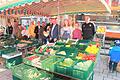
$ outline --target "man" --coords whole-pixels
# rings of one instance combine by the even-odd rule
[[[8,35],[12,36],[13,32],[13,28],[10,22],[9,22],[7,27],[6,32]]]
[[[37,26],[36,26],[34,31],[35,35],[35,38],[39,40],[41,42],[42,42],[43,45],[44,43],[43,44],[44,40],[44,34],[43,36],[44,29],[41,25],[40,27],[40,21],[38,21]]]
[[[59,31],[58,27],[59,29],[56,18],[52,18],[51,21],[53,25],[52,25],[50,33],[50,42],[56,42],[59,37]]]
[[[90,22],[90,17],[89,16],[85,16],[85,23],[82,24],[82,32],[83,36],[82,34],[83,38],[83,39],[88,40],[92,40],[94,36],[96,28],[94,24]]]
[[[117,65],[120,61],[120,40],[115,40],[115,46],[110,50],[109,55],[110,56],[109,67],[110,72],[114,72],[116,69]]]

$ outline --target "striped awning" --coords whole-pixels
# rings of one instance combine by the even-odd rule
[[[0,11],[2,11],[10,9],[20,10],[23,9],[29,12],[30,10],[32,14],[36,14],[41,15],[45,14],[46,15],[57,15],[58,13],[61,14],[75,13],[82,12],[101,12],[110,13],[111,11],[110,7],[105,0],[9,0],[13,2],[9,2],[5,4],[7,5],[0,5]]]

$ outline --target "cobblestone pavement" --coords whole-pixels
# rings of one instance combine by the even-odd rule
[[[2,66],[0,66],[0,80],[12,80],[12,74],[10,70],[6,69]]]
[[[94,70],[94,80],[120,80],[120,73],[118,72],[110,73],[108,67],[108,56],[100,56],[100,59],[98,61]]]

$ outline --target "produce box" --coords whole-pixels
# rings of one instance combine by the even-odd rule
[[[42,68],[42,64],[45,64],[43,63],[45,59],[46,60],[49,56],[39,55],[33,55],[28,57],[27,57],[23,59],[23,61],[25,64],[34,66],[40,68]]]
[[[54,70],[55,64],[59,62],[62,58],[63,57],[57,56],[52,56],[46,59],[41,63],[43,63],[42,66],[43,69],[54,72]]]
[[[74,47],[78,48],[78,50],[83,50],[84,52],[87,47],[87,45],[79,44]]]
[[[82,80],[87,80],[87,79],[89,76],[92,71],[93,73],[93,68],[94,64],[91,60],[87,61],[78,60],[80,61],[76,62],[74,66],[73,67],[73,75],[72,76],[76,78],[78,78]]]
[[[5,64],[8,69],[12,68],[14,65],[17,65],[22,63],[22,55],[9,59],[6,59],[6,63]]]
[[[55,47],[46,47],[44,50],[43,54],[46,55],[55,55],[56,51],[57,51]]]
[[[56,42],[55,45],[60,45],[58,46],[62,45],[66,45],[65,44],[64,42]]]
[[[1,46],[0,47],[0,55],[1,57],[3,52],[4,54],[4,51],[7,49]]]
[[[24,64],[18,64],[20,65],[13,66],[11,69],[13,76],[14,76],[22,80],[23,80],[24,73],[26,70],[31,68],[31,67]]]
[[[89,40],[78,40],[76,44],[78,44],[89,45],[87,44],[91,41]]]
[[[32,68],[26,69],[25,70],[23,73],[24,76],[23,77],[24,80],[42,80],[46,79],[46,73],[43,71],[39,71],[35,68],[31,67]]]
[[[45,51],[47,47],[46,45],[43,45],[41,46],[36,49],[35,50],[36,54],[37,53],[43,54]]]
[[[20,79],[13,75],[13,77],[12,75],[13,80],[22,80]]]
[[[8,54],[16,51],[16,48],[13,48],[9,47],[5,49],[4,49],[2,53],[3,54]]]
[[[87,53],[86,51],[79,51],[78,56],[77,54],[76,59],[81,60],[92,60],[94,62],[96,59],[96,55]]]
[[[90,54],[95,54],[95,56],[98,52],[99,53],[101,46],[101,44],[97,42],[90,42],[88,46],[85,51],[89,53]]]
[[[66,45],[70,45],[78,43],[77,42],[76,38],[75,40],[73,39],[67,39],[66,44]]]
[[[10,53],[15,52],[16,48],[7,47],[7,48],[4,47],[0,49],[0,56],[2,56],[2,54],[6,54]]]
[[[56,53],[56,55],[60,56],[71,57],[75,57],[77,55],[78,51],[79,50],[74,47],[61,47]]]
[[[72,76],[72,72],[73,72],[72,66],[74,65],[76,60],[74,59],[69,58],[65,58],[63,59],[59,62],[55,64],[55,72],[63,74],[70,76]]]

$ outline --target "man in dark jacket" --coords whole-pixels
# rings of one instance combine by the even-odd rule
[[[50,33],[50,42],[56,42],[59,37],[59,27],[57,23],[56,18],[53,18],[52,21],[52,25],[53,23]]]
[[[39,40],[39,41],[43,43],[44,38],[43,31],[44,33],[44,29],[41,25],[40,27],[40,21],[38,21],[37,26],[36,26],[34,31],[35,35],[35,38]]]
[[[90,22],[90,17],[89,16],[85,16],[85,23],[82,24],[82,32],[83,36],[82,34],[83,38],[83,39],[88,40],[92,40],[94,36],[96,28],[94,24]]]
[[[8,23],[7,30],[6,28],[6,33],[11,36],[12,36],[13,32],[13,28],[11,24],[12,23]]]

